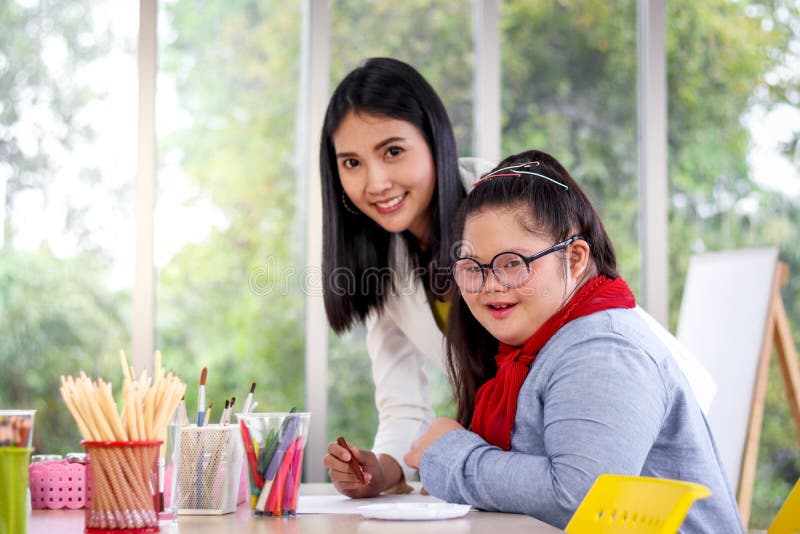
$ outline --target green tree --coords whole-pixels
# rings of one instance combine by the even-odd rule
[[[0,328],[0,406],[37,409],[33,442],[38,452],[57,453],[80,450],[78,430],[58,395],[59,374],[76,374],[82,369],[91,374],[113,375],[108,362],[116,361],[116,351],[128,344],[127,325],[129,294],[109,288],[110,258],[91,241],[91,230],[81,209],[67,205],[67,234],[77,245],[72,257],[56,256],[46,244],[31,252],[15,249],[20,228],[14,226],[22,194],[34,192],[48,199],[62,157],[79,143],[92,139],[93,129],[82,120],[81,112],[99,96],[80,75],[82,69],[108,52],[110,45],[108,33],[94,23],[93,2],[80,0],[72,2],[46,2],[36,3],[2,2],[0,11],[0,95],[0,185],[0,201],[5,209],[0,210]],[[96,170],[83,167],[80,177],[86,185],[97,179]]]
[[[0,366],[3,370],[0,386],[0,405],[37,409],[34,431],[34,447],[42,453],[57,454],[80,450],[78,429],[64,406],[59,393],[60,375],[76,375],[82,370],[91,376],[115,377],[119,375],[116,354],[120,347],[119,341],[127,338],[126,295],[109,291],[96,277],[105,271],[104,261],[95,254],[72,259],[57,259],[48,251],[43,249],[34,253],[6,252],[0,256],[0,333]]]
[[[286,410],[303,405],[304,335],[302,254],[304,229],[302,205],[302,181],[298,181],[295,145],[302,3],[241,1],[233,3],[170,2],[164,5],[168,23],[161,38],[162,75],[174,83],[187,126],[161,135],[161,161],[167,162],[160,172],[161,190],[169,186],[171,176],[184,175],[194,189],[192,203],[210,205],[222,220],[201,242],[186,244],[159,272],[157,318],[158,346],[162,348],[166,362],[188,382],[187,406],[194,407],[197,379],[203,366],[209,366],[207,398],[218,404],[234,395],[242,402],[252,380],[257,382],[256,397],[263,410]],[[160,102],[157,114],[170,113]]]
[[[15,2],[4,2],[0,7],[0,17],[4,30],[0,34],[0,93],[3,97],[0,113],[0,123],[3,133],[0,137],[0,180],[6,180],[4,220],[0,225],[4,230],[3,243],[9,248],[13,239],[12,215],[16,197],[20,192],[31,189],[45,191],[52,179],[53,164],[51,152],[71,149],[77,140],[92,136],[91,126],[82,125],[78,119],[80,110],[97,96],[86,83],[76,79],[77,68],[96,59],[109,49],[109,37],[92,26],[91,9],[92,3],[88,0],[77,0],[69,3],[57,2],[28,6]],[[46,61],[46,54],[52,54],[58,49],[64,57],[64,64]]]

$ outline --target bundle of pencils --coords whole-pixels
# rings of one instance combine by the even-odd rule
[[[99,379],[93,382],[82,370],[78,378],[61,376],[61,395],[74,418],[84,439],[91,441],[119,441],[160,440],[165,433],[166,425],[184,393],[186,385],[171,372],[166,374],[160,363],[160,354],[156,352],[156,364],[153,380],[149,377],[146,369],[137,379],[134,370],[128,366],[124,353],[120,350],[120,358],[123,374],[123,407],[120,414],[113,397],[111,384]]]
[[[155,371],[152,379],[144,372],[137,378],[133,369],[128,366],[124,353],[119,351],[123,375],[123,407],[119,410],[114,399],[111,384],[99,379],[92,381],[82,370],[78,377],[61,377],[61,394],[85,441],[94,475],[95,489],[91,512],[87,517],[87,527],[110,528],[142,528],[158,524],[154,498],[158,489],[153,487],[152,470],[157,468],[158,449],[167,424],[185,391],[185,385],[173,373],[165,373],[161,367],[160,354],[156,353]]]

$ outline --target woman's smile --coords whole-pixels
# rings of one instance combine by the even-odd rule
[[[384,201],[378,201],[374,202],[375,205],[378,212],[385,214],[391,213],[397,211],[403,207],[403,202],[408,194],[407,192],[406,192],[399,195]]]

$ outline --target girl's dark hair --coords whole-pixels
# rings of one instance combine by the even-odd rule
[[[542,177],[523,174],[519,176],[500,176],[479,182],[468,195],[459,209],[454,228],[455,239],[461,239],[466,219],[487,210],[520,210],[519,222],[523,227],[555,244],[577,234],[583,237],[590,249],[589,276],[604,275],[610,278],[618,277],[614,247],[606,232],[599,216],[588,198],[568,172],[552,155],[536,150],[530,150],[507,158],[498,165],[495,170],[527,162],[540,162],[526,169],[546,176],[567,187],[567,189]],[[480,386],[495,375],[498,370],[494,359],[499,343],[472,315],[460,294],[454,297],[447,323],[447,366],[457,402],[457,419],[464,427],[469,427],[474,409],[476,393]]]
[[[362,112],[406,121],[416,126],[424,137],[432,153],[436,174],[436,187],[431,202],[430,252],[423,254],[415,238],[408,232],[403,233],[414,266],[428,267],[429,260],[446,272],[450,261],[450,225],[464,193],[459,176],[457,151],[452,127],[444,106],[430,84],[411,66],[398,60],[387,58],[371,58],[347,75],[336,88],[329,102],[322,129],[320,155],[323,213],[323,254],[322,267],[325,309],[333,331],[341,332],[365,318],[371,309],[381,309],[389,291],[393,290],[395,259],[390,257],[390,234],[365,215],[351,212],[354,206],[345,207],[346,196],[341,184],[332,137],[343,119],[350,112]],[[427,290],[431,291],[431,280],[423,275],[423,282]]]

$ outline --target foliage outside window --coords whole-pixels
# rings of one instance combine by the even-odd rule
[[[91,375],[118,376],[118,349],[130,346],[130,295],[133,276],[133,181],[135,172],[136,62],[137,5],[117,6],[105,1],[25,2],[11,0],[0,9],[0,167],[0,389],[0,407],[35,408],[34,447],[38,453],[63,453],[82,450],[79,433],[59,397],[59,375],[76,375],[81,369]]]
[[[207,398],[218,406],[233,395],[242,403],[253,380],[257,382],[258,410],[287,411],[293,406],[304,408],[304,283],[305,187],[298,172],[297,129],[301,36],[303,3],[284,1],[198,4],[178,1],[164,2],[159,33],[159,65],[157,111],[159,163],[156,223],[157,301],[157,341],[167,365],[177,370],[186,382],[197,384],[203,365],[208,367]],[[196,387],[187,388],[186,406],[196,406]]]

